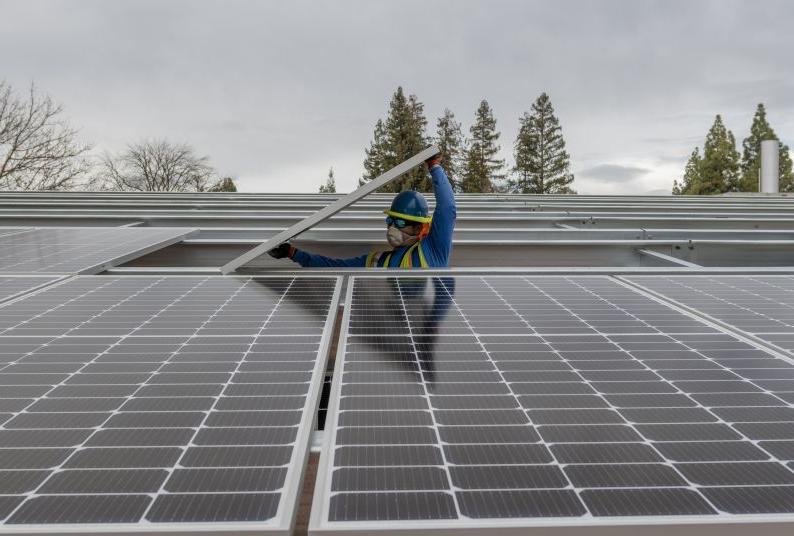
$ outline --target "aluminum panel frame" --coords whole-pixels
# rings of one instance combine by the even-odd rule
[[[53,274],[0,274],[0,279],[7,278],[16,278],[39,279],[42,281],[26,289],[7,296],[0,296],[0,304],[4,304],[48,287],[67,280],[73,276],[66,274],[61,275]]]
[[[259,256],[266,253],[271,249],[309,229],[359,200],[379,188],[388,184],[406,172],[440,152],[434,144],[377,177],[344,197],[334,202],[307,218],[297,223],[244,254],[222,266],[219,271],[224,275],[234,271],[239,267]]]

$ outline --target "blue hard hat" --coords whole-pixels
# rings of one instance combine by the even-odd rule
[[[427,201],[421,193],[414,191],[404,191],[395,196],[389,209],[384,211],[385,214],[396,218],[423,223],[428,223],[432,220],[429,214],[429,209]]]

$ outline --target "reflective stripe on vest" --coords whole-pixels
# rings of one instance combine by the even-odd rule
[[[404,252],[399,264],[401,268],[413,268],[413,252],[417,251],[420,267],[425,269],[429,267],[421,247],[421,241],[418,241]],[[366,267],[389,267],[392,256],[394,252],[393,250],[387,253],[383,252],[372,252],[367,256],[366,263]]]
[[[418,254],[420,262],[420,267],[423,268],[429,268],[429,266],[426,260],[422,250],[421,245],[418,250]]]
[[[428,265],[422,251],[421,245],[421,241],[418,241],[406,251],[401,260],[400,265],[401,268],[412,268],[413,264],[412,259],[413,251],[418,249],[418,255],[421,268],[428,268]]]

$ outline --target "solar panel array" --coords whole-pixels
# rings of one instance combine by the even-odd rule
[[[155,247],[161,247],[178,241],[193,232],[189,229],[179,228],[110,228],[88,227],[86,228],[37,228],[21,233],[0,235],[0,273],[30,274],[35,273],[84,273],[100,270],[103,266],[123,259],[132,258]]]
[[[374,530],[486,529],[584,523],[607,525],[639,519],[647,523],[697,519],[706,523],[744,520],[794,522],[794,365],[604,277],[541,277],[355,278],[351,285],[326,430],[328,437],[321,463],[311,522],[315,531]],[[693,534],[703,530],[696,524],[688,526]]]
[[[0,302],[8,300],[25,293],[52,282],[58,279],[57,277],[45,276],[16,276],[0,275]]]
[[[54,533],[74,530],[74,524],[89,524],[91,531],[114,533],[125,529],[155,531],[177,524],[184,530],[203,530],[195,523],[227,528],[286,531],[291,523],[324,368],[324,359],[340,280],[332,277],[136,277],[82,276],[60,283],[0,307],[0,532],[43,531]]]
[[[628,280],[708,315],[747,333],[752,334],[785,350],[794,352],[794,276],[747,276],[631,276]]]

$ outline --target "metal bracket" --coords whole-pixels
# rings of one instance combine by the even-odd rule
[[[702,268],[702,266],[697,264],[652,250],[641,248],[637,250],[639,254],[645,255],[678,265],[683,266],[694,268]]]
[[[324,431],[320,430],[315,430],[311,432],[310,441],[310,451],[313,453],[320,453],[323,445],[325,436]]]

